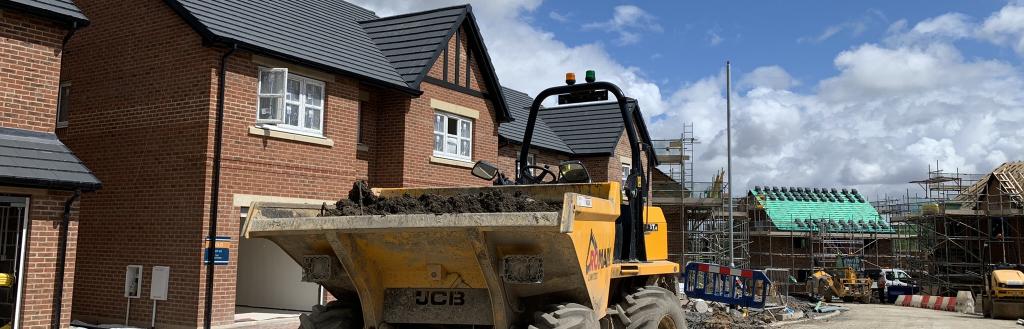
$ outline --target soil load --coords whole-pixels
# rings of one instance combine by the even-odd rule
[[[357,182],[350,191],[348,197],[337,202],[335,209],[324,209],[324,216],[333,216],[385,215],[392,214],[435,214],[458,213],[538,212],[551,212],[560,211],[561,204],[552,204],[537,200],[519,191],[509,192],[499,189],[486,189],[477,193],[469,193],[446,196],[426,194],[416,197],[407,194],[400,197],[381,197],[374,195],[370,189],[362,182]]]

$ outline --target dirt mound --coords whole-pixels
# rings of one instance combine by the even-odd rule
[[[406,195],[399,197],[379,197],[373,194],[363,182],[357,182],[350,191],[347,198],[339,200],[336,204],[336,209],[325,209],[324,216],[380,215],[395,214],[432,214],[455,213],[485,213],[508,212],[546,212],[559,211],[561,205],[551,204],[536,200],[520,192],[511,193],[497,189],[491,189],[476,193],[459,194],[451,196],[429,195],[424,195],[417,197]]]

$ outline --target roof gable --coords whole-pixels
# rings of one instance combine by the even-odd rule
[[[491,61],[471,7],[469,4],[375,19],[360,22],[368,35],[410,87],[418,88],[451,40],[461,28],[465,31],[468,43],[468,49],[474,50],[474,59],[490,92],[486,93],[495,105],[499,121],[508,122],[513,120],[495,70]]]
[[[430,11],[388,17],[360,22],[367,34],[376,44],[383,54],[397,71],[410,86],[417,87],[424,77],[439,54],[445,47],[468,13],[467,6],[458,6],[438,9]]]

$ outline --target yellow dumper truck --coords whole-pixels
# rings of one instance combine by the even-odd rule
[[[558,206],[551,212],[442,213],[347,216],[321,216],[321,208],[288,204],[255,203],[243,233],[249,237],[270,239],[303,267],[303,280],[318,283],[338,299],[302,317],[302,328],[630,328],[657,329],[685,328],[685,318],[676,294],[679,265],[667,260],[666,222],[660,209],[646,205],[648,185],[644,166],[656,163],[649,153],[647,164],[642,164],[640,148],[652,149],[638,140],[636,114],[626,107],[626,98],[615,84],[594,81],[589,71],[586,83],[578,84],[567,76],[567,84],[541,92],[531,107],[519,163],[527,163],[531,137],[540,105],[545,98],[557,95],[568,102],[606,100],[608,91],[616,96],[631,147],[633,164],[624,188],[617,182],[592,183],[580,161],[563,162],[557,175],[532,166],[522,166],[513,185],[473,188],[407,188],[373,189],[374,197],[471,194],[492,191],[515,193]],[[512,183],[492,165],[481,161],[473,170],[473,175],[502,184]]]

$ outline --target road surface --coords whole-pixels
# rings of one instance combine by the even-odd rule
[[[1008,328],[1023,329],[1012,320],[997,320],[987,319],[980,316],[943,311],[878,304],[838,304],[849,308],[850,310],[839,315],[826,320],[805,322],[784,327],[786,328],[814,329],[833,328],[843,329],[848,328],[868,328],[873,329],[896,328],[900,329],[911,328],[966,328],[971,329]]]

